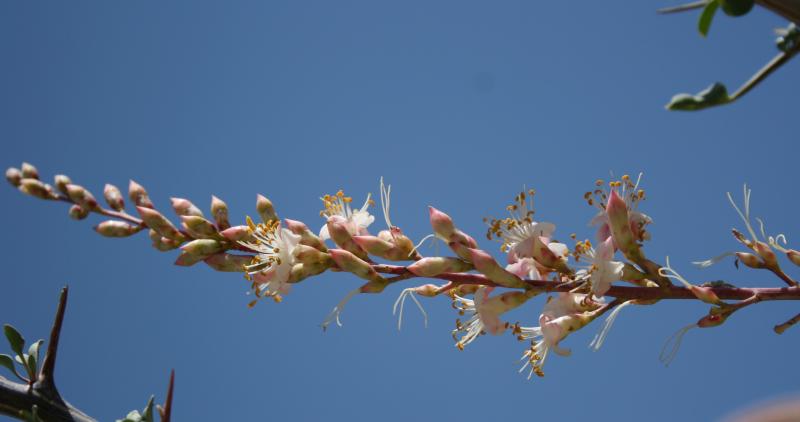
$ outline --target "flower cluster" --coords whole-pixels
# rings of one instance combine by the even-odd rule
[[[652,238],[647,229],[652,219],[639,210],[646,196],[640,185],[641,175],[634,182],[628,175],[608,182],[599,179],[583,199],[598,211],[588,222],[595,230],[591,241],[571,234],[572,248],[555,238],[556,224],[534,218],[534,189],[523,189],[506,208],[507,218],[486,218],[487,239],[500,241],[501,260],[482,248],[474,238],[456,226],[449,214],[429,206],[431,232],[415,243],[390,218],[391,187],[380,181],[381,208],[386,227],[373,236],[368,230],[375,220],[369,209],[374,204],[369,193],[359,209],[343,191],[323,196],[322,227],[314,233],[301,221],[278,217],[271,201],[260,194],[256,199],[257,224],[248,216],[242,225],[230,225],[226,203],[212,196],[209,218],[187,198],[172,198],[171,205],[181,224],[175,225],[159,211],[142,185],[131,181],[127,192],[137,214],[126,213],[122,191],[110,184],[103,189],[107,209],[90,192],[64,175],[56,176],[53,186],[41,181],[36,168],[27,163],[6,172],[7,180],[25,194],[47,200],[71,203],[70,217],[81,220],[94,213],[110,218],[94,227],[99,234],[109,237],[127,237],[147,229],[154,249],[165,251],[181,248],[176,265],[189,266],[202,262],[217,271],[243,273],[256,299],[271,298],[279,303],[293,285],[328,271],[348,272],[363,282],[337,302],[322,324],[323,330],[333,323],[342,326],[341,317],[347,302],[360,295],[381,293],[394,284],[422,278],[440,280],[441,284],[425,283],[403,289],[392,307],[401,328],[404,304],[409,297],[421,311],[427,326],[428,315],[419,298],[433,298],[446,293],[459,315],[453,333],[456,348],[463,350],[484,334],[497,336],[510,331],[518,340],[529,342],[523,354],[521,372],[541,376],[548,354],[569,355],[571,350],[561,345],[568,336],[610,311],[590,347],[596,351],[604,342],[615,319],[628,305],[652,305],[664,299],[697,299],[711,306],[708,314],[678,332],[665,347],[665,361],[671,360],[685,333],[691,328],[706,328],[720,325],[739,309],[767,300],[800,298],[800,288],[778,263],[779,252],[795,265],[800,265],[800,252],[788,247],[786,235],[767,236],[763,221],[756,218],[760,231],[754,228],[750,214],[750,191],[745,187],[742,209],[728,197],[745,224],[746,234],[734,229],[734,237],[747,249],[698,263],[704,268],[731,254],[747,267],[771,271],[790,287],[781,289],[733,287],[725,283],[691,284],[669,264],[663,266],[645,257],[644,243]],[[430,237],[444,243],[450,252],[444,256],[422,256],[418,247]],[[537,323],[528,326],[508,320],[507,314],[517,308]],[[799,321],[800,315],[774,328],[779,334]],[[543,304],[531,299],[546,295]]]

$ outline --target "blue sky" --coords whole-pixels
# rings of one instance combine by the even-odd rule
[[[234,223],[253,213],[256,193],[270,196],[281,215],[321,226],[319,196],[343,188],[358,200],[369,191],[377,195],[380,175],[393,184],[393,222],[416,240],[429,233],[426,205],[447,211],[464,230],[481,239],[484,215],[499,215],[522,185],[537,188],[537,217],[557,224],[557,235],[593,236],[586,223],[594,213],[581,199],[596,178],[643,171],[648,197],[643,208],[655,221],[647,254],[660,261],[666,254],[691,281],[723,279],[741,285],[778,286],[781,282],[758,272],[734,269],[730,262],[699,272],[689,262],[735,248],[729,229],[740,224],[723,194],[752,185],[754,213],[765,218],[769,230],[796,239],[796,132],[789,127],[796,118],[797,63],[790,63],[737,104],[699,113],[668,113],[663,106],[675,92],[697,92],[718,79],[734,88],[774,55],[772,29],[786,23],[762,9],[736,20],[719,15],[707,40],[695,32],[696,14],[656,16],[657,2],[366,2],[219,2],[194,0],[165,2],[6,2],[0,5],[0,135],[4,167],[32,161],[46,178],[64,172],[100,196],[104,182],[124,187],[131,177],[147,187],[156,205],[168,211],[170,196],[186,197],[206,209],[213,193],[228,202]],[[359,283],[354,277],[330,273],[301,283],[281,304],[263,303],[248,310],[247,283],[236,275],[171,265],[177,254],[153,251],[145,234],[129,239],[104,239],[90,229],[98,220],[71,222],[66,207],[24,197],[9,187],[0,188],[0,220],[5,222],[0,264],[3,269],[0,321],[15,324],[30,340],[47,335],[60,285],[70,284],[71,296],[56,378],[64,396],[99,420],[111,420],[143,406],[151,392],[163,398],[170,367],[176,369],[175,420],[476,420],[519,417],[561,420],[715,420],[747,404],[799,391],[788,362],[800,343],[794,330],[777,337],[770,328],[799,312],[796,303],[766,303],[739,313],[720,328],[690,332],[675,362],[667,369],[656,359],[665,340],[677,329],[700,318],[707,310],[694,302],[625,309],[603,348],[597,354],[587,349],[598,323],[566,339],[572,358],[548,357],[545,378],[528,381],[516,372],[523,345],[509,336],[482,338],[458,353],[449,334],[456,317],[445,298],[424,301],[431,318],[427,330],[412,307],[400,333],[390,312],[399,287],[378,296],[354,298],[343,316],[344,327],[323,333],[318,326],[333,305]],[[535,323],[543,298],[512,315],[527,323]],[[499,254],[497,244],[483,240],[482,247]]]

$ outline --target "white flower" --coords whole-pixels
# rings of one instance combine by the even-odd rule
[[[612,282],[617,281],[621,279],[624,267],[624,263],[612,259],[615,251],[613,239],[609,236],[605,241],[601,242],[597,249],[593,248],[588,241],[580,243],[576,248],[582,258],[584,257],[588,259],[588,268],[579,271],[578,278],[588,278],[591,283],[591,290],[595,297],[600,297],[604,296],[611,286]]]
[[[375,217],[368,212],[368,207],[373,204],[370,193],[361,208],[353,211],[351,207],[352,198],[344,195],[343,191],[339,190],[335,195],[326,195],[322,198],[325,208],[319,215],[327,218],[336,217],[341,218],[348,231],[352,235],[368,235],[367,227],[374,222]],[[323,241],[331,238],[326,223],[320,230],[319,236]]]
[[[650,234],[644,229],[648,224],[652,223],[652,219],[648,216],[638,210],[638,206],[645,196],[645,191],[639,188],[642,174],[641,172],[634,184],[628,175],[623,175],[620,181],[610,181],[611,189],[619,189],[618,194],[624,201],[627,208],[628,218],[633,234],[637,241],[650,240]],[[610,194],[610,190],[607,191],[599,189],[604,183],[601,179],[595,183],[598,189],[591,192],[587,192],[584,197],[590,205],[595,206],[599,209],[598,214],[588,223],[592,226],[598,226],[597,239],[600,243],[611,236],[611,232],[606,207]]]
[[[251,264],[246,266],[246,277],[253,282],[253,288],[257,297],[271,297],[277,301],[281,301],[281,294],[287,294],[290,286],[288,282],[291,274],[291,270],[295,262],[293,253],[300,240],[300,236],[294,234],[289,230],[281,227],[279,220],[274,220],[268,223],[255,225],[248,217],[247,221],[253,241],[239,241],[238,243],[256,253]]]
[[[469,312],[470,316],[464,324],[459,320],[456,321],[456,330],[453,331],[453,337],[457,342],[455,346],[461,350],[484,332],[496,335],[502,333],[508,325],[501,322],[499,316],[503,309],[498,309],[495,298],[490,299],[488,296],[494,287],[480,286],[474,294],[474,301],[457,295],[453,296],[453,307],[459,310],[459,314],[463,315]],[[456,337],[459,332],[464,332],[460,339]]]

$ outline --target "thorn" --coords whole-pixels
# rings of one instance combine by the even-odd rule
[[[159,407],[159,411],[161,418],[161,422],[170,422],[173,396],[175,372],[173,368],[171,371],[167,394],[165,402],[163,407]]]
[[[61,399],[54,382],[54,373],[60,335],[61,331],[68,298],[68,286],[64,286],[61,291],[59,302],[44,358],[38,378],[34,386],[34,389],[45,395],[55,398]]]

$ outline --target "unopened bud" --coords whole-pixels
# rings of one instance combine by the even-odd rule
[[[757,269],[764,268],[764,264],[759,257],[753,254],[744,252],[738,252],[735,254],[739,261],[743,263],[744,265],[748,267]]]
[[[363,260],[369,259],[367,253],[356,244],[344,223],[344,218],[338,215],[330,216],[327,222],[327,226],[332,240],[341,248],[352,253]]]
[[[224,230],[230,227],[230,224],[228,220],[228,209],[226,203],[217,197],[212,195],[211,208],[211,212],[214,219],[219,230]]]
[[[147,226],[159,233],[162,236],[166,238],[178,241],[182,241],[184,237],[176,227],[160,213],[153,209],[141,206],[137,206],[137,211]]]
[[[300,244],[296,246],[293,252],[294,257],[300,262],[308,265],[323,263],[329,267],[331,264],[331,258],[329,254],[320,251],[310,246]]]
[[[258,193],[257,198],[256,209],[264,223],[268,223],[274,220],[278,220],[278,216],[274,208],[272,203],[269,199],[262,195]]]
[[[210,239],[195,239],[181,246],[181,250],[191,255],[204,257],[203,259],[222,250],[222,244],[216,240]]]
[[[81,220],[86,218],[89,214],[89,210],[83,208],[79,205],[72,205],[69,210],[69,217],[75,220]]]
[[[244,267],[252,262],[253,256],[249,255],[237,255],[220,252],[207,257],[204,261],[208,266],[217,271],[226,272],[244,272],[246,271]]]
[[[169,239],[162,236],[155,230],[151,229],[149,232],[149,236],[152,241],[152,246],[156,249],[162,252],[172,250],[180,246],[181,242]]]
[[[305,224],[299,221],[288,219],[283,219],[285,227],[295,234],[301,236],[300,244],[310,246],[322,252],[327,252],[327,248],[321,240],[313,233],[310,230]]]
[[[743,233],[734,228],[733,230],[732,228],[732,233],[735,239],[749,248],[753,247],[750,241],[745,237]]]
[[[246,240],[251,237],[251,233],[249,227],[244,225],[234,226],[227,229],[223,230],[220,234],[227,239],[234,242],[242,241]]]
[[[534,239],[534,246],[531,252],[532,256],[537,263],[547,268],[552,269],[564,274],[568,274],[572,272],[566,264],[566,257],[562,255],[557,255],[554,249],[558,250],[557,246],[566,250],[563,244],[560,244],[556,242],[550,242],[548,238],[540,236]]]
[[[135,226],[122,221],[111,220],[107,220],[94,227],[95,231],[96,231],[103,236],[108,237],[128,237],[138,232],[143,228],[140,226]]]
[[[22,178],[22,174],[20,170],[16,168],[11,167],[6,170],[5,176],[7,180],[11,185],[16,187],[20,186]]]
[[[54,184],[59,191],[65,194],[68,194],[67,185],[72,184],[71,180],[68,176],[64,175],[55,175],[54,178]]]
[[[712,312],[702,318],[697,322],[697,326],[701,328],[709,328],[718,326],[724,323],[731,314],[731,312],[723,311],[721,312]]]
[[[129,187],[129,197],[134,205],[138,207],[155,208],[147,193],[143,186],[132,180],[130,180]]]
[[[192,202],[186,199],[180,198],[171,198],[171,204],[176,214],[180,216],[194,216],[203,217],[203,214],[199,208],[195,206]]]
[[[449,242],[456,230],[453,221],[450,216],[431,206],[429,206],[429,211],[430,223],[435,234],[439,238],[447,242]]]
[[[427,257],[419,260],[406,268],[414,274],[421,277],[434,277],[443,273],[456,273],[465,272],[473,269],[472,264],[461,259],[449,257]]]
[[[341,249],[331,249],[329,252],[331,257],[340,269],[352,273],[361,278],[377,283],[385,283],[386,281],[365,261],[359,258],[351,252]]]
[[[22,192],[28,195],[36,197],[42,199],[52,199],[52,192],[49,186],[36,179],[30,178],[22,178],[18,189]]]
[[[796,250],[787,250],[786,254],[789,260],[796,265],[800,266],[800,252]]]
[[[113,209],[117,211],[120,211],[124,209],[124,200],[121,191],[115,186],[110,184],[106,184],[104,188],[104,197],[108,205]]]
[[[23,162],[21,168],[22,177],[24,178],[39,179],[39,174],[37,168],[32,165],[26,162]]]
[[[186,231],[193,237],[197,238],[216,239],[220,239],[220,235],[218,234],[215,226],[203,217],[194,215],[186,215],[180,217],[182,221],[182,224]]]
[[[353,236],[352,238],[359,247],[368,253],[389,260],[396,261],[409,260],[410,258],[408,252],[402,250],[393,244],[383,240],[375,236]]]
[[[761,241],[755,241],[755,250],[762,259],[764,263],[767,268],[778,268],[778,263],[776,254],[772,250],[770,246],[766,243]]]
[[[519,277],[507,271],[497,263],[495,259],[488,253],[484,251],[476,249],[469,249],[471,260],[474,265],[476,270],[482,273],[492,281],[501,286],[512,288],[523,288],[527,286]]]
[[[433,284],[425,284],[414,289],[414,293],[424,297],[433,297],[437,296],[440,292],[439,287]]]
[[[703,287],[694,285],[690,285],[688,288],[697,298],[706,303],[716,305],[720,305],[724,304],[714,292],[710,287]]]
[[[98,204],[96,200],[92,194],[87,190],[81,186],[72,184],[66,186],[67,194],[72,201],[78,204],[87,209],[93,210],[98,208]]]

